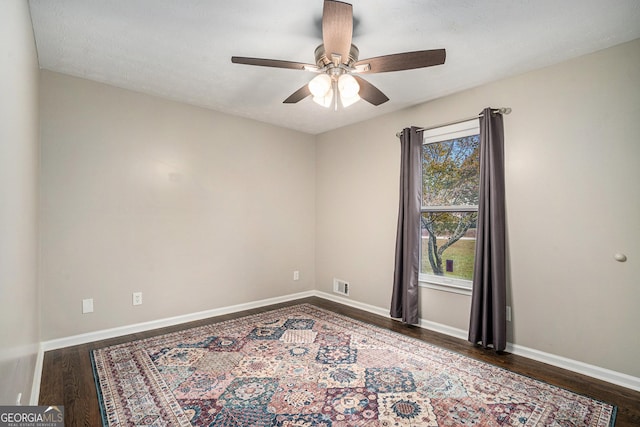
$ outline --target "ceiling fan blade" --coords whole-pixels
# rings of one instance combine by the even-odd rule
[[[354,67],[364,66],[368,64],[370,68],[359,71],[362,73],[377,73],[406,70],[426,67],[444,64],[446,56],[446,49],[438,49],[434,50],[427,50],[401,53],[382,56],[357,61],[354,65]]]
[[[242,57],[232,56],[231,61],[233,63],[251,65],[270,67],[290,69],[305,70],[310,70],[317,69],[316,65],[302,63],[296,62],[279,60],[269,59],[256,58]]]
[[[305,84],[305,85],[296,91],[283,101],[283,103],[296,103],[307,97],[311,95],[311,93],[309,89],[307,84]]]
[[[387,96],[376,87],[367,81],[356,75],[352,75],[356,80],[360,86],[359,95],[361,98],[375,106],[381,105],[389,100]]]
[[[326,55],[329,60],[332,60],[332,54],[340,55],[341,59],[341,63],[347,63],[349,60],[349,55],[351,47],[353,28],[353,12],[351,4],[333,0],[325,0],[323,9],[322,26],[323,43]]]

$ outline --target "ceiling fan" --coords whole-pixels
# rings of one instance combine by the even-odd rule
[[[323,43],[315,49],[315,65],[289,61],[233,56],[232,63],[280,68],[312,71],[318,75],[283,101],[285,103],[296,103],[309,96],[313,96],[314,101],[326,107],[333,105],[337,111],[339,101],[344,108],[362,98],[377,107],[390,99],[384,93],[358,75],[406,70],[439,65],[445,63],[446,49],[424,50],[394,54],[359,60],[359,49],[352,44],[353,24],[352,4],[332,0],[324,0],[322,20],[322,35]]]

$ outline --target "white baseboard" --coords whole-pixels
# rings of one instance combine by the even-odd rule
[[[640,392],[640,378],[626,374],[556,355],[512,343],[507,343],[506,351],[519,356],[525,357],[608,382]],[[373,306],[342,297],[335,296],[321,291],[314,291],[315,296],[341,303],[356,308],[386,317],[389,317],[389,310],[382,308]],[[431,330],[461,339],[466,340],[468,335],[468,331],[429,321],[420,318],[419,326],[425,329]]]
[[[320,291],[315,291],[315,296],[343,304],[355,308],[385,317],[390,317],[389,309],[382,308],[352,300],[348,298],[334,295]],[[419,327],[431,330],[462,339],[466,339],[468,332],[435,322],[420,319]]]
[[[34,371],[34,375],[32,383],[31,393],[29,401],[29,405],[34,406],[38,405],[42,373],[44,354],[42,343],[40,343],[37,354],[35,366]]]
[[[468,335],[468,331],[441,324],[436,322],[420,319],[419,326],[423,328],[464,340],[467,340]]]
[[[36,404],[39,393],[43,359],[44,352],[65,347],[166,327],[236,312],[299,299],[315,296],[342,304],[385,317],[390,317],[388,309],[375,306],[321,291],[314,290],[225,307],[120,327],[41,342],[36,364],[30,404]],[[519,345],[507,343],[506,351],[515,354],[625,387],[633,390],[640,391],[640,378],[593,365],[544,352]],[[419,325],[420,327],[442,333],[457,338],[467,340],[467,331],[434,322],[421,319]]]
[[[313,291],[299,293],[241,304],[162,319],[98,331],[45,341],[40,343],[35,366],[30,401],[30,405],[38,405],[44,355],[45,351],[53,350],[110,338],[166,327],[236,312],[308,297],[316,295]]]
[[[568,370],[634,390],[640,392],[640,378],[626,374],[557,355],[540,351],[535,349],[511,343],[507,343],[506,351],[521,356]]]
[[[304,292],[250,302],[183,315],[113,328],[45,341],[41,343],[43,350],[48,351],[87,343],[160,328],[177,325],[189,322],[251,309],[308,297],[316,295],[313,290]]]
[[[335,302],[365,311],[385,317],[390,317],[389,310],[357,301],[341,296],[335,295],[321,291],[314,291],[314,296]]]

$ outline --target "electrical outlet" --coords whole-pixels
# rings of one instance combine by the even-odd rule
[[[94,311],[93,303],[93,299],[91,298],[87,299],[83,299],[82,302],[82,312],[83,314],[90,313]]]
[[[138,305],[142,305],[142,292],[134,292],[132,295],[132,302],[134,306]]]
[[[506,320],[509,322],[511,322],[512,318],[512,311],[511,306],[506,306]]]
[[[297,270],[293,272],[293,279],[294,281],[298,281],[300,278],[300,274],[298,270]]]

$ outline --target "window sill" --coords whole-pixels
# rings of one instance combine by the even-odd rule
[[[421,276],[419,279],[419,286],[422,287],[441,291],[453,293],[470,296],[472,292],[470,287],[463,285],[459,284],[438,282],[434,281],[433,279]]]

